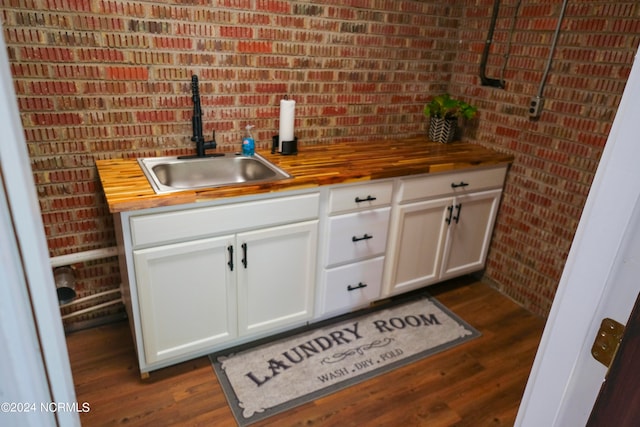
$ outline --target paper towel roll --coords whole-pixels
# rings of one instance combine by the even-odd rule
[[[282,151],[282,141],[293,141],[294,139],[295,104],[295,100],[282,99],[280,102],[280,111],[279,134],[279,151]]]

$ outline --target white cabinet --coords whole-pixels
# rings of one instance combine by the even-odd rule
[[[317,220],[237,234],[236,242],[240,252],[236,252],[238,279],[238,319],[239,335],[244,336],[277,329],[292,324],[298,324],[310,318],[313,310],[317,236]]]
[[[452,217],[448,224],[439,279],[443,280],[476,271],[481,270],[484,266],[490,242],[501,195],[501,189],[475,193],[463,196],[457,196],[452,202]]]
[[[397,178],[243,199],[232,199],[120,213],[115,218],[123,280],[122,293],[132,326],[142,375],[156,369],[303,325],[309,321],[333,316],[364,307],[377,300],[482,269],[486,258],[507,167],[502,166]]]
[[[440,199],[398,206],[394,228],[394,236],[391,241],[389,256],[390,263],[388,270],[391,276],[390,287],[385,288],[385,294],[395,294],[414,289],[435,282],[439,279],[440,263],[446,229],[445,217],[447,212],[447,207],[451,206],[451,199]]]
[[[380,297],[384,259],[386,251],[393,187],[393,181],[383,181],[332,188],[329,192],[329,201],[327,211],[323,261],[323,267],[318,294],[317,317],[324,317],[341,313],[365,306]]]
[[[384,296],[394,295],[457,276],[480,270],[484,267],[507,167],[493,169],[466,171],[402,180],[398,194],[398,203],[393,217],[389,253],[385,269]]]
[[[200,207],[156,213],[139,212],[129,218],[129,233],[121,233],[120,238],[130,237],[124,246],[132,248],[130,262],[127,295],[131,295],[129,307],[133,320],[141,372],[145,372],[290,327],[303,325],[313,315],[316,264],[319,194],[312,194],[211,207]]]
[[[226,266],[228,259],[227,249],[232,236],[225,236],[167,245],[134,251],[134,258],[142,334],[144,341],[144,360],[149,364],[205,349],[234,339],[237,335],[235,306],[237,301],[234,276]]]

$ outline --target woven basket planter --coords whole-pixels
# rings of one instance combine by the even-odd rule
[[[444,143],[451,143],[454,139],[457,127],[457,118],[450,119],[431,117],[430,120],[429,133],[429,137],[431,141]]]

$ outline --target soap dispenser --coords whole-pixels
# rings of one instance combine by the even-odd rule
[[[251,125],[246,125],[246,134],[242,141],[242,155],[247,156],[253,156],[255,153],[255,142],[253,137],[251,133],[251,129],[255,126]]]

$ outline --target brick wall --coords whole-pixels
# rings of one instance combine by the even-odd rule
[[[530,99],[538,93],[563,1],[504,0],[501,5],[486,76],[505,80],[505,90],[480,86],[477,74],[494,0],[480,0],[462,10],[459,36],[461,45],[453,65],[449,90],[477,104],[481,112],[477,125],[469,135],[474,141],[514,155],[516,159],[509,173],[485,274],[503,291],[535,312],[546,315],[550,308],[596,168],[609,133],[640,39],[640,4],[636,1],[602,1],[584,0],[568,2],[551,68],[544,89],[544,109],[539,119],[529,119],[527,112]]]
[[[237,150],[244,125],[255,124],[258,147],[266,148],[277,128],[278,101],[285,93],[297,100],[296,136],[309,143],[424,134],[427,124],[420,111],[430,95],[448,90],[481,107],[478,118],[465,129],[465,138],[517,156],[509,177],[486,274],[505,292],[541,315],[548,311],[601,152],[638,44],[640,13],[635,1],[570,1],[545,93],[545,110],[537,122],[526,118],[527,103],[537,90],[560,8],[560,1],[522,1],[514,22],[517,0],[503,0],[486,74],[502,75],[504,67],[505,90],[479,86],[478,69],[494,1],[337,0],[299,1],[269,0],[158,1],[82,0],[1,0],[0,9],[2,22],[51,256],[115,245],[113,225],[100,192],[93,160],[100,158],[183,154],[192,151],[190,75],[199,74],[206,136],[214,129],[221,150]],[[80,295],[117,287],[120,279],[116,259],[106,259],[78,265]],[[508,51],[507,67],[502,61]]]

